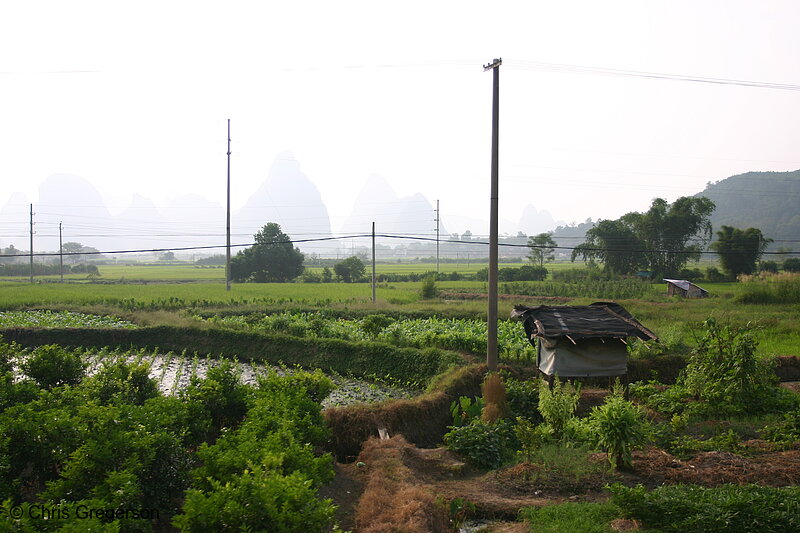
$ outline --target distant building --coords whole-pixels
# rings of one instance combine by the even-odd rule
[[[667,295],[672,296],[676,295],[687,298],[703,298],[709,295],[708,291],[687,280],[663,279],[667,284]]]

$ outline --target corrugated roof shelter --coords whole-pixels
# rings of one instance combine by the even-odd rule
[[[585,306],[551,306],[543,305],[535,307],[515,306],[510,317],[522,321],[529,342],[537,347],[537,368],[547,376],[572,377],[588,377],[621,376],[627,374],[627,347],[624,339],[634,337],[644,340],[657,340],[656,335],[641,324],[619,304],[608,302],[598,302]]]
[[[703,298],[708,296],[708,291],[687,280],[663,279],[667,284],[667,292],[668,296],[672,296],[677,295],[688,298]]]

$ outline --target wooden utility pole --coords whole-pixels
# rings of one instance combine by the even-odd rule
[[[226,291],[230,291],[231,287],[231,256],[230,249],[231,245],[230,238],[230,158],[231,154],[230,147],[230,118],[227,121],[228,132],[227,139],[227,200],[226,223]]]
[[[439,245],[440,223],[440,218],[439,201],[437,198],[436,205],[436,220],[435,218],[436,224],[436,272],[439,273]]]
[[[30,251],[29,255],[30,259],[30,275],[29,277],[30,283],[33,283],[33,234],[34,236],[33,227],[33,213],[32,204],[30,204]]]
[[[484,66],[484,71],[493,70],[492,138],[491,168],[490,205],[490,236],[488,285],[488,301],[487,324],[488,328],[487,345],[487,364],[489,371],[496,371],[498,361],[498,224],[498,175],[499,115],[499,68],[502,63],[502,59],[494,59],[492,63]]]
[[[62,231],[62,222],[59,222],[59,248],[60,270],[60,282],[63,283],[63,254]]]

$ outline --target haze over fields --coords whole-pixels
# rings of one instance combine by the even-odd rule
[[[58,249],[58,225],[62,222],[63,242],[77,242],[104,251],[224,245],[225,239],[225,206],[196,194],[187,193],[161,205],[139,194],[134,194],[127,208],[112,213],[95,186],[83,177],[59,173],[43,181],[35,200],[17,192],[0,210],[0,217],[4,222],[0,248],[12,244],[19,250],[29,249],[29,204],[34,203],[35,239],[34,250],[53,251]],[[289,153],[282,153],[275,159],[263,182],[240,208],[232,212],[232,243],[250,243],[255,232],[268,221],[277,221],[292,239],[311,241],[298,243],[305,252],[326,255],[367,243],[364,239],[352,241],[313,241],[318,238],[369,233],[374,220],[377,233],[422,237],[435,236],[435,202],[421,193],[400,197],[385,178],[376,174],[368,175],[361,190],[353,190],[353,209],[344,220],[333,220],[314,180],[303,172],[302,163]],[[766,235],[793,248],[800,231],[800,210],[796,208],[800,193],[800,171],[789,172],[752,172],[708,184],[704,192],[687,191],[686,195],[706,195],[718,204],[711,221],[716,228],[722,224],[744,227],[760,227]],[[528,204],[516,222],[512,221],[513,213],[502,213],[501,232],[514,237],[519,232],[529,235],[552,230],[565,223],[556,221],[547,210]],[[477,237],[487,234],[488,222],[477,217],[443,216],[439,224],[442,239],[469,231]],[[629,211],[645,211],[649,205],[629,205]],[[408,241],[383,239],[382,244],[394,246]],[[220,249],[212,249],[201,253],[219,253]],[[597,215],[587,211],[586,219]]]

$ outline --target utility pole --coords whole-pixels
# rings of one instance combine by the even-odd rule
[[[33,211],[32,204],[30,204],[30,275],[29,280],[30,278],[30,283],[33,283],[33,237],[34,233],[33,228],[34,223],[33,222]]]
[[[63,255],[62,232],[62,222],[59,222],[59,248],[60,270],[60,282],[63,283]]]
[[[226,291],[230,291],[231,287],[231,258],[230,249],[231,245],[230,240],[230,158],[231,154],[230,147],[230,118],[227,121],[228,132],[227,139],[227,201],[226,224]]]
[[[496,371],[498,361],[498,232],[498,207],[499,127],[499,68],[502,63],[502,59],[494,59],[492,63],[484,66],[484,71],[492,70],[493,74],[492,136],[491,170],[490,205],[490,234],[488,286],[488,301],[487,324],[488,328],[487,347],[487,364],[489,371]]]
[[[439,243],[440,221],[439,199],[437,199],[436,204],[436,216],[435,220],[436,224],[436,269],[437,275],[439,272]]]
[[[376,255],[375,232],[375,223],[373,220],[372,225],[372,303],[376,303]]]

